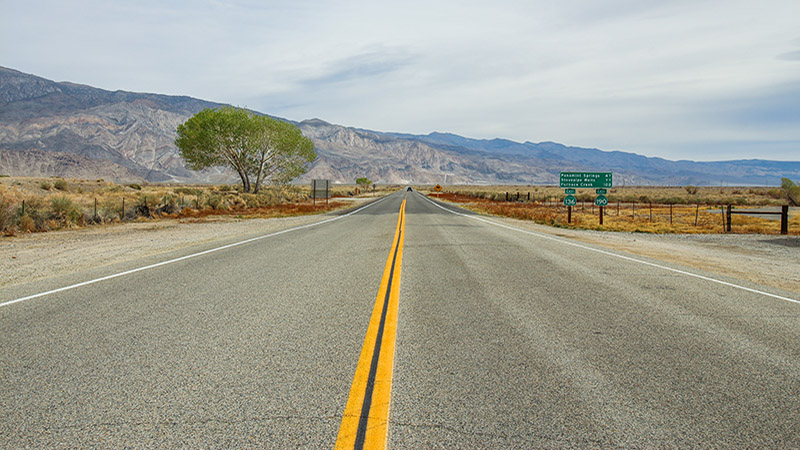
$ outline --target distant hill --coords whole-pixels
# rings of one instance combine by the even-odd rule
[[[318,157],[298,183],[318,178],[351,183],[358,177],[365,176],[379,183],[450,184],[554,184],[558,182],[558,172],[568,170],[613,171],[616,185],[712,185],[720,183],[742,185],[777,185],[782,176],[800,180],[800,162],[749,160],[718,162],[672,161],[623,152],[571,147],[556,143],[519,143],[503,139],[477,140],[446,133],[419,135],[378,132],[336,125],[314,119],[297,123],[305,135],[314,141]],[[174,143],[177,126],[202,109],[223,106],[217,103],[186,97],[104,90],[72,83],[55,82],[0,66],[0,174],[97,178],[120,181],[143,180],[154,182],[228,182],[238,180],[229,171],[216,169],[199,172],[186,169]]]

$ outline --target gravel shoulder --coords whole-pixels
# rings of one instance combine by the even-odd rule
[[[7,287],[155,255],[190,247],[272,232],[322,220],[323,216],[316,215],[274,219],[251,219],[217,218],[210,220],[168,220],[137,222],[74,230],[30,234],[0,238],[0,287]],[[560,229],[513,219],[495,217],[494,219],[514,226],[702,270],[800,294],[800,237],[772,235],[665,235]]]
[[[777,288],[800,294],[800,236],[733,234],[658,234],[561,229],[537,224],[527,221],[498,217],[492,218],[513,226],[629,253],[697,269],[758,284]]]
[[[22,234],[12,237],[0,237],[0,287],[8,287],[110,265],[215,242],[229,242],[324,220],[337,212],[325,214],[263,219],[253,218],[247,219],[219,216],[197,219],[166,219],[105,225],[73,230]],[[369,198],[348,199],[356,206],[373,199]]]

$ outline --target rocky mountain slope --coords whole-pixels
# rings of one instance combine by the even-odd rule
[[[70,83],[58,83],[0,67],[0,150],[28,155],[12,157],[8,155],[0,159],[0,167],[6,174],[55,175],[76,177],[95,172],[95,177],[125,181],[133,179],[157,182],[170,181],[189,181],[194,182],[215,181],[220,178],[220,170],[199,173],[186,169],[174,145],[175,131],[178,125],[205,107],[217,107],[222,105],[191,98],[117,91],[113,92]],[[67,162],[62,154],[77,155],[78,159]]]
[[[118,91],[113,92],[71,83],[60,83],[0,67],[0,174],[101,178],[120,181],[143,180],[154,182],[222,182],[237,181],[230,172],[219,169],[197,172],[186,169],[174,143],[176,127],[201,109],[222,105],[192,98]],[[501,139],[477,140],[444,133],[432,133],[424,136],[394,133],[384,133],[339,126],[316,119],[297,123],[303,133],[315,143],[318,158],[298,183],[319,177],[349,183],[363,175],[379,183],[514,184],[556,184],[559,171],[575,170],[614,171],[616,185],[739,184],[778,184],[781,177],[800,179],[800,163],[753,160],[706,163],[649,158],[631,153],[570,147],[555,143],[519,143]]]

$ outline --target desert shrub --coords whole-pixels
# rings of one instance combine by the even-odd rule
[[[670,204],[674,205],[683,203],[683,199],[679,197],[665,197],[667,198],[658,199],[658,203],[665,204]]]
[[[698,188],[695,186],[687,185],[689,186],[685,186],[685,189],[688,194],[692,195],[696,195],[698,191]]]
[[[771,189],[767,191],[766,195],[771,198],[776,199],[782,199],[783,197],[783,193],[778,189]]]
[[[177,194],[191,195],[196,196],[200,196],[203,192],[203,190],[199,188],[183,187],[179,187],[174,189],[173,188],[173,192]]]
[[[168,193],[163,196],[160,200],[158,204],[155,209],[155,213],[166,214],[172,214],[177,213],[179,209],[178,200],[178,196],[174,194]]]
[[[719,200],[719,204],[726,205],[747,205],[748,203],[746,199],[742,197],[724,197]]]
[[[237,210],[244,209],[248,207],[247,203],[244,198],[243,198],[238,194],[234,195],[230,194],[224,197],[224,205],[225,209],[233,209]]]
[[[83,213],[78,206],[70,199],[66,196],[62,195],[51,198],[50,203],[50,215],[51,219],[56,221],[64,226],[79,225],[85,224],[85,219]]]
[[[98,209],[98,214],[103,222],[110,221],[120,218],[122,214],[122,197],[106,197],[101,202]]]
[[[40,197],[30,197],[25,200],[25,207],[23,212],[22,203],[19,206],[16,214],[21,224],[25,216],[33,222],[33,228],[31,231],[43,230],[47,229],[45,224],[49,217],[47,213],[44,200]],[[29,231],[29,227],[27,226],[23,227],[21,226],[22,231]]]
[[[53,183],[53,187],[58,190],[63,191],[68,191],[69,189],[68,183],[64,180],[62,179],[58,179]]]
[[[131,184],[126,185],[132,189],[136,190],[140,190],[142,189],[141,185],[135,183],[131,183]]]
[[[207,196],[205,203],[213,209],[219,209],[223,202],[223,197],[220,196],[215,194],[214,194]]]
[[[138,201],[131,210],[132,218],[141,217],[151,217],[154,210],[155,210],[152,197],[149,200],[147,196],[140,196]],[[126,218],[130,218],[128,216],[126,211]]]
[[[37,227],[35,221],[29,215],[25,214],[25,215],[21,216],[19,220],[19,227],[20,231],[25,232],[31,232],[36,231]]]
[[[0,195],[0,231],[5,232],[15,225],[15,206],[10,199],[4,196]]]
[[[50,183],[46,181],[42,181],[39,186],[40,186],[41,189],[48,191],[52,189],[53,187],[54,186]]]

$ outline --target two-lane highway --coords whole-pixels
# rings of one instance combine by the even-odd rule
[[[800,307],[789,294],[747,285],[748,290],[679,272],[682,268],[617,257],[590,247],[503,226],[438,205],[416,193],[402,191],[344,217],[202,254],[169,255],[170,263],[14,303],[6,302],[36,294],[35,285],[0,291],[0,448],[330,448],[338,443],[343,448],[373,448],[377,441],[393,448],[682,447],[800,447]],[[361,437],[378,427],[386,439]],[[364,392],[376,392],[367,402]]]
[[[390,434],[394,448],[573,448],[798,447],[800,440],[800,305],[627,259],[548,236],[492,225],[489,220],[447,213],[427,200],[409,202]]]

